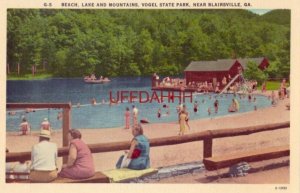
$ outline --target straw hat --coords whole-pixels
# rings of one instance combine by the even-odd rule
[[[50,139],[51,138],[51,134],[49,130],[47,130],[41,129],[39,137],[40,135],[40,137],[49,138]]]

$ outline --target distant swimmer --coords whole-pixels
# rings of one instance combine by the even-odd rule
[[[13,116],[17,114],[16,113],[15,111],[12,111],[8,112],[8,116],[9,115]]]
[[[157,116],[160,120],[161,116],[161,109],[159,108],[157,114]]]
[[[79,103],[77,103],[77,108],[80,108],[81,104]]]
[[[209,107],[207,111],[209,116],[211,115],[211,108]]]
[[[97,103],[95,98],[94,97],[91,101],[92,106],[93,105],[96,105]]]
[[[219,101],[217,100],[215,100],[214,105],[215,113],[218,113],[219,103]]]
[[[26,108],[25,112],[27,113],[34,112],[36,111],[30,108]]]
[[[197,113],[198,109],[198,103],[199,102],[195,101],[193,111],[194,109],[194,113]]]

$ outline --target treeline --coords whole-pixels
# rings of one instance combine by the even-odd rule
[[[7,62],[12,72],[16,70],[19,63],[21,74],[30,73],[32,65],[36,65],[38,70],[45,68],[47,73],[62,77],[80,77],[94,72],[98,75],[109,76],[130,76],[149,75],[155,72],[162,75],[180,75],[184,69],[191,61],[200,60],[210,60],[228,58],[258,57],[265,56],[272,62],[268,71],[269,77],[288,77],[290,66],[290,10],[280,10],[280,21],[271,18],[278,16],[269,13],[266,18],[252,13],[246,10],[85,10],[15,9],[9,9],[7,13]]]

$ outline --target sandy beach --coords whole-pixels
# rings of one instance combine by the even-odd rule
[[[285,105],[289,103],[289,99],[280,100],[275,107],[269,107],[255,111],[210,119],[194,120],[188,121],[192,129],[186,133],[193,133],[208,130],[232,128],[236,128],[248,126],[274,123],[288,121],[290,120],[290,112],[286,109]],[[258,133],[246,136],[231,137],[213,140],[213,155],[218,155],[226,153],[232,153],[241,151],[259,149],[265,147],[271,147],[289,144],[289,138],[290,128],[276,130]],[[203,142],[192,142],[183,144],[150,148],[151,167],[160,167],[202,160]],[[89,144],[96,143],[114,142],[123,141],[130,141],[132,138],[131,131],[120,128],[115,128],[111,129],[80,129],[82,133],[84,141]],[[6,140],[7,148],[12,152],[30,151],[32,146],[39,141],[37,132],[27,136],[19,136],[15,133],[7,133]],[[170,136],[174,136],[178,134],[179,126],[175,123],[164,123],[143,125],[145,135],[149,138],[154,138]],[[115,168],[115,164],[122,151],[103,153],[93,154],[96,168],[97,171],[109,170]],[[51,141],[55,142],[60,148],[62,145],[62,135],[61,131],[53,132]],[[282,168],[288,173],[288,167]],[[59,165],[61,166],[62,162],[60,158]]]

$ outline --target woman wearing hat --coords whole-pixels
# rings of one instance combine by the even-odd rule
[[[31,169],[30,173],[29,178],[32,182],[50,182],[54,180],[57,176],[57,145],[54,143],[50,142],[51,135],[49,130],[41,130],[40,132],[39,139],[39,143],[33,146],[31,154]]]
[[[75,179],[83,179],[88,178],[93,176],[95,172],[92,154],[89,148],[81,139],[81,132],[75,129],[71,129],[69,132],[69,142],[70,140],[69,152],[68,161],[66,165],[64,165],[59,175],[61,177]]]

